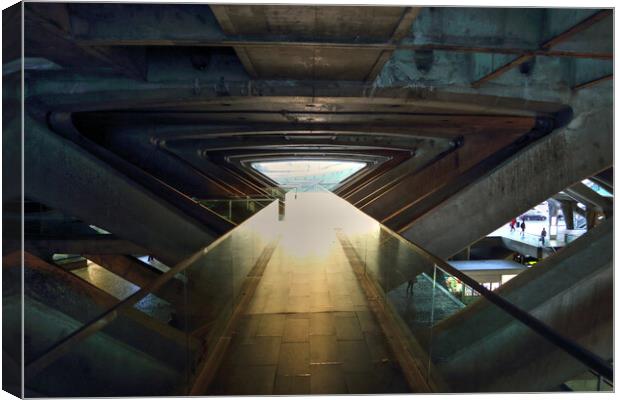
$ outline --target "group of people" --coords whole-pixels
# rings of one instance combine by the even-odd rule
[[[513,218],[509,224],[510,228],[510,232],[515,232],[516,228],[520,228],[521,230],[521,237],[524,237],[526,225],[525,224],[525,219],[522,219],[520,225],[516,218]],[[544,226],[541,232],[539,242],[540,240],[543,246],[544,246],[547,233],[547,232]]]
[[[513,232],[514,232],[516,228],[520,228],[521,230],[521,236],[523,237],[525,234],[525,230],[526,226],[525,224],[525,220],[522,220],[520,224],[518,222],[516,218],[513,218],[510,223],[510,231]]]

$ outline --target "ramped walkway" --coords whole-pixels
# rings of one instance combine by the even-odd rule
[[[286,216],[281,223],[281,238],[265,270],[252,300],[234,334],[231,344],[209,391],[213,395],[248,395],[405,393],[410,391],[398,364],[389,350],[385,339],[336,236],[333,224],[335,209],[318,205],[316,195],[300,193],[296,199],[290,193],[286,203]]]

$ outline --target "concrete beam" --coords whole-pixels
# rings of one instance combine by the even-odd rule
[[[268,194],[256,185],[232,171],[213,162],[206,157],[199,154],[195,151],[186,151],[174,152],[184,159],[194,167],[215,179],[217,179],[221,182],[225,182],[235,189],[242,195],[247,195],[251,196],[256,195],[264,195]]]
[[[105,135],[104,144],[108,149],[121,157],[171,186],[191,197],[204,198],[227,198],[238,194],[228,186],[222,184],[201,172],[183,159],[170,152],[163,146],[152,140],[154,136],[149,134],[149,128],[142,129],[115,129]]]
[[[474,166],[497,151],[515,141],[529,131],[534,125],[534,121],[530,121],[528,125],[505,131],[500,134],[492,133],[493,134],[484,133],[472,135],[465,139],[463,145],[417,173],[409,175],[387,190],[371,196],[356,204],[363,211],[383,223],[393,222],[400,214],[415,207],[415,204],[436,191]]]
[[[110,166],[149,191],[162,200],[168,202],[175,208],[202,224],[207,231],[219,235],[231,230],[235,226],[210,210],[202,206],[183,193],[177,190],[167,183],[153,176],[136,166],[116,155],[78,132],[72,122],[71,113],[59,113],[48,116],[48,120],[53,129],[60,134]]]
[[[408,165],[408,170],[412,171],[417,167],[424,164],[423,157],[430,153],[432,153],[424,149],[417,151],[409,156],[405,156],[392,159],[385,162],[376,168],[360,176],[360,180],[347,180],[334,191],[334,193],[347,200],[351,195],[368,186],[381,180],[387,182],[394,177],[401,176],[403,167]],[[400,171],[392,176],[392,178],[387,177],[395,170]]]
[[[113,273],[142,288],[148,287],[161,275],[161,271],[154,268],[131,256],[106,254],[106,255],[83,254],[84,257],[103,267]],[[153,294],[168,302],[179,311],[185,308],[184,289],[184,284],[177,279],[173,279]]]
[[[578,84],[573,87],[573,90],[579,90],[588,88],[613,79],[613,74],[609,74],[601,77],[596,78],[592,80]]]
[[[342,197],[354,205],[355,205],[367,198],[371,198],[376,195],[388,189],[402,180],[407,176],[415,173],[448,152],[455,146],[454,142],[450,143],[444,143],[435,151],[430,151],[430,149],[422,149],[414,154],[412,158],[393,168],[381,175],[367,181],[361,182],[348,190]]]
[[[102,289],[72,273],[66,271],[62,268],[46,262],[28,253],[24,253],[24,263],[22,267],[20,254],[13,254],[4,259],[9,262],[4,267],[18,269],[25,268],[31,278],[25,281],[25,297],[45,304],[56,312],[60,312],[84,324],[88,324],[94,316],[118,304],[119,300]],[[179,352],[189,346],[196,348],[196,340],[188,338],[185,333],[134,308],[128,308],[119,315],[119,323],[111,325],[108,329],[107,333],[130,348],[137,348],[164,362],[180,367],[186,360]],[[29,357],[40,356],[31,352]]]
[[[24,23],[25,41],[25,52],[26,56],[42,57],[50,60],[64,67],[72,67],[77,69],[100,68],[102,63],[106,67],[111,68],[131,78],[144,80],[146,76],[146,63],[143,50],[130,51],[126,49],[84,45],[76,41],[73,35],[71,21],[67,4],[57,3],[27,3],[25,7]]]
[[[612,191],[613,193],[614,178],[613,171],[613,167],[603,171],[602,171],[598,174],[592,177],[594,179],[599,183],[605,185],[609,188],[611,194]]]
[[[604,212],[606,216],[610,217],[613,213],[613,199],[607,198],[600,195],[593,190],[588,187],[583,183],[579,182],[565,189],[566,192],[577,197],[584,202],[590,203],[600,210]]]
[[[483,12],[479,9],[470,11],[462,8],[454,8],[461,17],[455,18],[455,12],[449,8],[433,8],[432,12],[416,7],[407,7],[394,30],[391,40],[387,37],[355,40],[327,40],[319,34],[297,38],[297,34],[282,35],[272,32],[258,36],[238,33],[224,6],[158,4],[147,7],[137,4],[116,4],[99,6],[102,12],[92,13],[86,5],[75,4],[70,6],[72,23],[76,37],[81,44],[93,46],[183,46],[234,47],[237,54],[250,74],[256,76],[245,49],[260,46],[289,46],[336,47],[343,49],[380,49],[383,57],[391,55],[395,49],[452,51],[456,52],[481,53],[521,54],[528,51],[536,50],[537,43],[532,40],[532,33],[528,34],[528,40],[522,40],[524,23],[534,24],[542,20],[543,10],[524,11],[513,9],[508,12],[488,9]],[[614,56],[611,52],[590,51],[584,45],[576,48],[562,51],[539,52],[545,56],[598,57],[610,59]],[[479,23],[487,32],[463,32],[463,18],[472,24]],[[421,14],[422,28],[410,33],[413,20]],[[538,39],[540,29],[530,29]],[[382,64],[378,58],[378,71]]]
[[[187,139],[171,138],[165,141],[166,148],[177,148],[188,147],[209,152],[218,151],[233,151],[253,148],[276,149],[280,147],[293,148],[301,150],[308,148],[337,148],[345,150],[356,148],[370,150],[407,150],[414,151],[424,146],[438,146],[441,140],[423,139],[413,136],[394,136],[384,135],[380,132],[373,134],[360,134],[341,132],[336,133],[324,132],[315,132],[311,130],[306,135],[302,132],[279,133],[264,132],[261,136],[252,133],[226,136],[216,135],[204,135]]]
[[[567,41],[576,35],[613,14],[613,10],[601,10],[586,18],[575,25],[547,40],[540,44],[538,49],[538,53],[548,51],[557,46]],[[478,88],[485,83],[498,77],[511,69],[516,67],[530,60],[537,55],[537,52],[525,52],[518,57],[473,82],[472,87]]]
[[[25,163],[28,167],[25,172],[25,192],[27,196],[86,222],[91,223],[145,248],[159,259],[171,265],[187,257],[214,240],[215,236],[207,231],[199,224],[161,200],[100,160],[85,151],[70,141],[62,138],[37,121],[27,116],[25,130]],[[8,157],[19,157],[15,154]]]
[[[342,81],[337,82],[288,80],[280,81],[227,81],[228,95],[224,97],[216,90],[220,80],[210,76],[198,82],[173,81],[165,83],[148,83],[108,76],[78,75],[65,72],[55,72],[37,73],[33,71],[27,101],[53,111],[99,111],[151,107],[162,113],[163,109],[185,106],[203,109],[230,111],[231,107],[239,107],[243,110],[263,110],[268,106],[272,112],[279,112],[283,123],[290,123],[291,116],[281,110],[302,112],[311,116],[307,108],[311,103],[313,115],[335,109],[344,111],[349,109],[355,119],[369,111],[385,113],[386,107],[399,108],[401,112],[410,108],[417,114],[443,113],[447,114],[476,115],[487,114],[507,116],[524,116],[549,115],[560,111],[565,107],[560,93],[555,90],[550,101],[540,101],[551,97],[545,92],[533,91],[524,93],[521,87],[515,88],[519,94],[512,98],[507,88],[488,94],[481,94],[470,88],[460,87],[456,93],[454,83],[430,87],[423,85],[414,86],[379,85],[375,87],[358,82]],[[66,88],[69,83],[74,90],[68,95]],[[149,118],[157,119],[156,115]]]
[[[448,258],[481,238],[515,216],[520,214],[573,184],[610,167],[613,162],[613,117],[611,107],[605,105],[589,109],[576,116],[567,126],[556,131],[513,156],[490,173],[415,221],[401,235],[442,258]]]
[[[41,253],[58,254],[127,254],[144,255],[149,254],[149,251],[142,247],[134,244],[126,240],[120,239],[112,235],[92,235],[88,236],[64,238],[56,237],[27,237],[24,244],[26,250],[37,254]]]
[[[393,32],[389,42],[393,43],[397,43],[401,41],[410,34],[413,23],[420,13],[422,9],[421,7],[406,7],[401,18]],[[386,49],[380,53],[375,62],[375,63],[364,80],[370,82],[374,81],[377,76],[381,71],[385,64],[393,54],[394,50]]]

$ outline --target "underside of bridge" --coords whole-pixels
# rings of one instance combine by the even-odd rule
[[[555,391],[587,372],[608,383],[613,360],[611,219],[614,205],[579,183],[588,177],[613,193],[613,9],[411,7],[112,3],[24,3],[3,10],[3,277],[3,389],[28,396],[116,395]],[[549,273],[526,271],[520,281],[494,293],[470,283],[481,294],[479,302],[420,328],[390,300],[415,275],[417,296],[428,278],[435,297],[437,269],[466,281],[445,262],[515,217],[553,196],[567,209],[592,216],[588,234],[545,260]],[[311,212],[273,239],[257,221],[283,222],[325,188],[340,198],[324,192],[314,206],[358,208],[352,219],[371,220],[379,226],[378,243],[400,243],[395,255],[377,245],[376,253],[390,279],[357,270],[372,270],[359,241],[324,210]],[[329,292],[332,303],[321,304],[322,291],[313,291],[313,265],[330,280],[330,269],[284,252],[285,236],[314,230],[313,216],[332,220],[337,247],[329,265],[351,264]],[[198,272],[198,255],[210,256],[230,245],[230,256],[247,255],[247,269],[232,269],[234,285],[227,303],[212,292],[227,291],[218,285],[223,257],[213,258]],[[278,271],[291,276],[291,290],[309,294],[285,297],[294,309],[281,309],[268,301],[260,309],[261,292],[278,291]],[[373,375],[356,357],[365,352],[385,368]],[[554,374],[548,371],[565,356],[580,362]],[[554,289],[533,301],[526,288],[537,291],[552,279]],[[576,315],[592,317],[579,329],[564,322]],[[374,306],[373,290],[393,308]],[[332,341],[340,358],[322,357]],[[319,233],[303,245],[319,249]],[[128,294],[114,294],[128,283],[136,290]],[[142,378],[155,374],[162,378],[151,386]],[[376,357],[377,341],[383,343],[387,355]],[[25,381],[8,370],[25,367]],[[558,348],[530,339],[539,334]],[[554,271],[572,267],[569,279]],[[338,284],[360,295],[338,292]],[[18,325],[7,335],[7,323]],[[182,356],[195,350],[191,362]],[[571,204],[586,204],[585,212]],[[530,357],[525,349],[540,349]]]

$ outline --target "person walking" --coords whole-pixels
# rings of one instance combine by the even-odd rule
[[[545,228],[543,227],[542,232],[541,230],[540,242],[541,240],[543,247],[545,244],[545,238],[547,233]]]
[[[525,233],[525,228],[526,228],[524,220],[521,223],[520,227],[521,229],[521,237],[524,237]]]
[[[408,283],[408,285],[406,291],[407,294],[413,296],[413,287],[416,280],[417,282],[417,278],[415,276],[414,278],[409,280]]]
[[[513,218],[510,223],[510,232],[514,232],[517,224],[517,222],[516,218]]]

